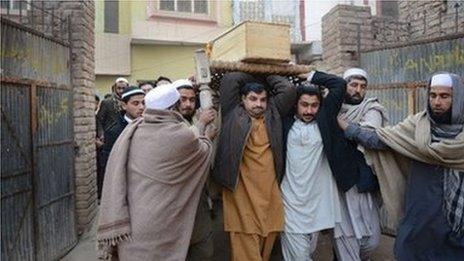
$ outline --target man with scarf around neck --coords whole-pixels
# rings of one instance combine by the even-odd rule
[[[342,222],[336,228],[339,232],[340,237],[335,238],[335,252],[339,260],[365,260],[369,259],[370,253],[379,246],[380,234],[379,213],[374,193],[378,191],[378,181],[371,168],[367,164],[364,156],[358,148],[358,144],[349,140],[351,149],[350,153],[354,154],[354,159],[358,167],[359,178],[355,185],[341,195]],[[366,72],[359,68],[352,68],[345,71],[343,77],[347,82],[347,91],[340,112],[348,121],[358,124],[363,128],[373,129],[384,127],[387,123],[386,111],[376,98],[365,98],[368,84],[368,76]]]
[[[212,260],[214,252],[212,224],[212,203],[208,189],[209,181],[208,179],[201,193],[200,199],[196,213],[193,230],[186,261],[205,261]],[[197,95],[192,83],[186,79],[181,79],[171,83],[176,88],[180,95],[180,98],[176,105],[176,109],[183,117],[192,130],[198,135],[204,135],[206,126],[214,120],[217,114],[215,110],[211,109],[202,111],[199,108],[197,111]]]
[[[282,127],[281,117],[287,114],[293,105],[296,93],[293,84],[283,77],[275,75],[264,77],[254,76],[244,73],[234,72],[223,75],[220,86],[220,100],[222,119],[222,123],[213,175],[216,181],[224,186],[223,197],[224,229],[229,233],[231,250],[231,260],[236,261],[269,260],[275,239],[283,228],[284,216],[281,196],[278,183],[283,174]]]
[[[366,160],[370,161],[379,180],[382,197],[393,217],[399,221],[394,251],[397,260],[464,260],[464,134],[463,130],[464,120],[464,86],[461,76],[448,73],[437,73],[432,76],[428,84],[428,100],[427,109],[415,115],[410,116],[397,125],[378,129],[374,131],[362,128],[356,124],[347,122],[340,117],[339,122],[347,137],[363,145],[365,149]],[[386,152],[401,156],[408,160],[406,167],[398,167]],[[376,149],[381,151],[370,151]]]
[[[98,253],[100,259],[118,260],[157,260],[178,261],[185,260],[193,228],[196,210],[209,168],[212,147],[211,140],[214,134],[207,129],[204,136],[197,136],[185,122],[182,116],[174,110],[180,95],[172,83],[152,89],[145,97],[146,109],[142,117],[127,126],[117,140],[110,155],[105,177],[97,230]]]
[[[319,231],[330,230],[338,237],[338,232],[333,230],[341,221],[339,189],[344,192],[353,186],[357,179],[357,169],[349,149],[349,145],[337,123],[337,116],[345,96],[346,84],[344,78],[316,71],[304,76],[308,79],[297,88],[297,100],[293,111],[284,120],[284,147],[286,152],[285,173],[281,186],[282,195],[285,212],[285,221],[284,232],[281,237],[283,256],[285,260],[311,260],[311,255],[315,252]],[[328,91],[324,98],[319,86],[324,86]]]

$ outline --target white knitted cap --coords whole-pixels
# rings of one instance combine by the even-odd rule
[[[167,85],[162,85],[155,88],[151,90],[146,94],[145,99],[145,104],[147,109],[155,109],[164,110],[170,107],[176,103],[180,99],[180,95],[176,88],[175,88],[173,84],[165,84]]]
[[[367,72],[362,69],[358,68],[351,68],[347,70],[346,70],[344,74],[343,73],[343,77],[345,80],[350,77],[355,75],[364,77],[367,81],[368,80],[368,76]]]

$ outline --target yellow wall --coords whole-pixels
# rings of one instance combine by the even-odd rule
[[[233,25],[233,18],[232,16],[233,12],[232,5],[232,1],[230,0],[215,1],[213,0],[213,1],[218,7],[220,11],[220,15],[218,18],[218,25],[228,27]]]
[[[131,64],[132,68],[131,75],[126,77],[131,84],[137,84],[137,80],[154,80],[161,76],[165,76],[173,80],[184,78],[195,74],[194,52],[203,46],[184,46],[162,45],[133,45],[131,47]],[[97,93],[102,96],[111,91],[110,89],[115,80],[120,76],[96,75],[96,80],[95,84]]]
[[[138,0],[140,1],[129,1],[131,4],[131,21],[135,21],[146,20],[147,18],[147,9],[148,1],[142,1]]]
[[[131,33],[131,12],[132,6],[137,4],[139,3],[146,4],[146,1],[119,1],[119,34],[123,34],[130,35]]]
[[[162,75],[174,80],[187,77],[194,74],[195,67],[194,62],[194,52],[202,46],[185,46],[163,45],[133,45],[131,47],[131,62],[132,66],[131,75],[128,80],[131,82],[135,82],[138,80],[146,80],[155,79]]]
[[[104,29],[104,1],[95,1],[95,33],[103,33]]]
[[[95,84],[96,89],[96,93],[100,96],[101,99],[103,99],[103,96],[108,93],[111,93],[111,87],[114,83],[118,76],[98,75],[96,75]]]

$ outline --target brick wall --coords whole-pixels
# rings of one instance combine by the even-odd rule
[[[410,36],[408,23],[398,21],[396,18],[390,17],[373,16],[372,21],[373,44],[372,42],[373,47],[380,47],[387,44],[393,44],[402,43],[407,41],[411,39]]]
[[[358,66],[358,48],[364,49],[373,47],[374,39],[372,29],[372,17],[370,13],[370,7],[365,7],[346,5],[338,5],[322,18],[322,39],[323,53],[322,58],[324,63],[324,67],[330,72],[336,74],[342,74],[348,67]],[[358,34],[358,27],[359,29],[359,37]]]
[[[94,38],[95,40],[94,29],[95,9],[93,1],[47,1],[46,7],[50,9],[54,9],[55,14],[65,17],[70,16],[71,21],[70,25],[71,35],[71,81],[73,85],[74,93],[74,140],[77,147],[76,150],[74,171],[75,175],[75,184],[76,214],[78,230],[81,233],[88,229],[96,216],[97,210],[96,162],[95,137],[95,126],[94,99],[95,89]]]
[[[410,24],[410,29],[411,39],[418,40],[437,37],[458,32],[464,32],[464,2],[456,0],[454,1],[418,1],[398,0],[399,20]],[[455,4],[461,5],[456,8]],[[457,12],[457,24],[456,21],[456,10]]]
[[[329,72],[341,75],[348,68],[359,65],[358,58],[358,38],[359,42],[360,50],[380,47],[393,44],[406,43],[410,41],[428,39],[464,31],[464,2],[460,1],[418,1],[398,0],[398,10],[399,18],[372,16],[370,8],[350,5],[338,5],[323,17],[322,24],[323,67],[328,68]],[[456,3],[460,4],[459,8],[455,8]],[[358,27],[360,32],[358,36]]]

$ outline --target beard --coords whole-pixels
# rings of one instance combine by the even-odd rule
[[[183,117],[183,118],[189,122],[192,122],[193,116],[195,111],[193,110],[195,109],[187,108],[181,108],[178,106],[177,105],[176,109]]]
[[[311,122],[315,119],[315,115],[313,114],[303,114],[300,118],[303,122],[307,123]]]
[[[345,95],[344,102],[351,105],[357,105],[359,104],[363,101],[364,97],[362,97],[358,94],[351,95],[347,93]]]
[[[254,107],[256,108],[252,108],[249,113],[251,115],[254,117],[259,117],[263,115],[264,111],[265,110],[261,107]]]
[[[435,113],[430,106],[429,104],[428,107],[428,111],[430,112],[430,116],[436,124],[451,124],[452,109],[451,107],[446,111],[442,113]]]

